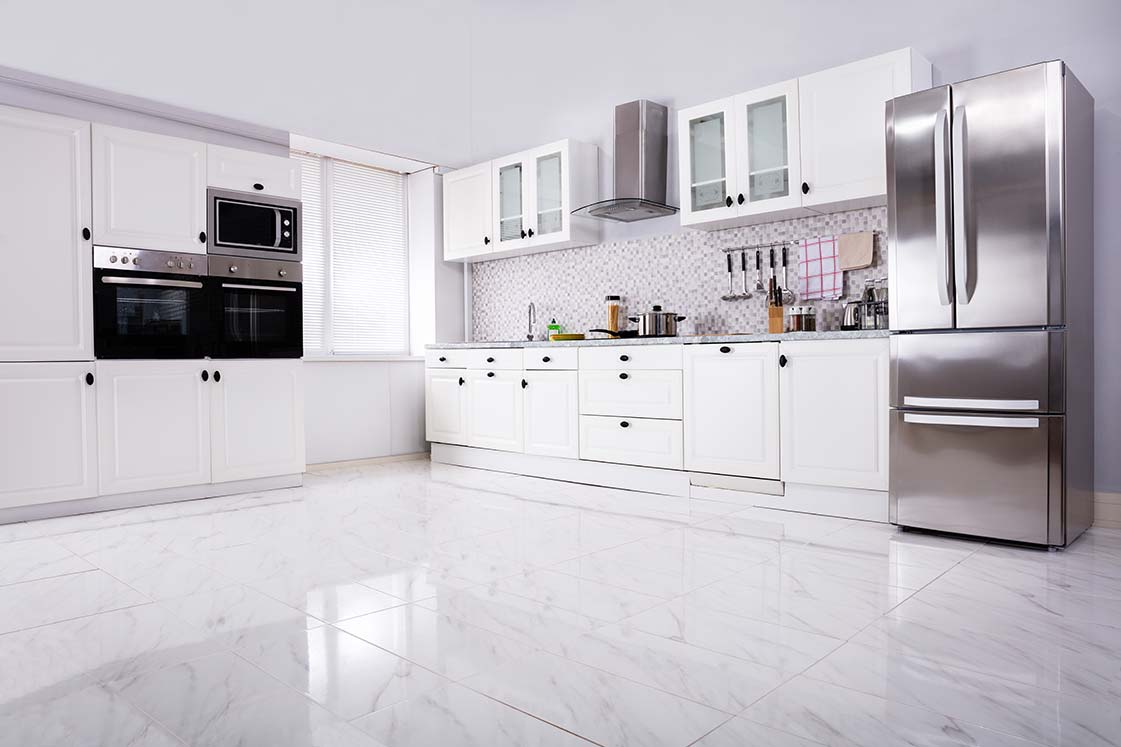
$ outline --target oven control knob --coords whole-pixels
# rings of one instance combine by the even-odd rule
[[[236,265],[230,265],[228,269],[230,273],[236,273],[238,270],[238,266]]]
[[[282,269],[281,268],[278,272],[279,277],[286,277],[287,275],[288,274],[286,270]]]
[[[283,222],[284,227],[285,226],[289,226],[290,225],[290,221],[289,219],[285,219]]]
[[[175,264],[173,260],[167,260],[166,265],[169,268],[173,268]]]
[[[116,255],[111,255],[110,258],[109,257],[111,263],[115,263],[117,262],[117,258]]]
[[[193,269],[193,262],[189,262],[191,263],[188,263],[188,269]]]
[[[284,231],[282,235],[286,238],[290,236],[290,232],[288,231]]]
[[[135,265],[139,265],[140,261],[139,257],[134,257],[132,260],[132,264]]]
[[[180,269],[184,269],[185,267],[185,263],[181,261],[179,262],[178,263],[178,268]]]

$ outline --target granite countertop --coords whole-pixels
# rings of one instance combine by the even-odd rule
[[[830,330],[809,332],[722,334],[666,337],[603,338],[554,342],[541,340],[527,341],[479,341],[456,343],[441,343],[425,345],[426,349],[516,348],[561,347],[573,347],[611,345],[634,345],[732,343],[796,340],[824,340],[881,338],[890,335],[890,330]]]

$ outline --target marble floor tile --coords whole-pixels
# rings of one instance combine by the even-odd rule
[[[812,544],[783,555],[780,562],[783,568],[795,573],[815,575],[884,584],[890,586],[914,590],[921,589],[947,571],[948,564],[942,561],[934,564],[904,563],[877,553],[848,548],[831,548]]]
[[[354,721],[356,727],[370,734],[386,747],[425,747],[439,745],[462,747],[579,747],[590,743],[570,733],[460,685],[452,684]]]
[[[100,570],[89,571],[29,581],[0,587],[0,633],[4,633],[145,603],[149,601],[146,597]]]
[[[782,731],[761,725],[743,718],[732,718],[689,747],[819,747],[822,743],[814,741],[812,742]]]
[[[551,570],[540,570],[503,579],[491,585],[487,589],[515,595],[606,622],[614,622],[638,613],[662,603],[662,598]]]
[[[234,585],[212,591],[161,601],[160,605],[176,617],[200,629],[232,646],[237,645],[243,637],[251,634],[296,632],[321,625],[320,621],[243,585]]]
[[[325,622],[334,622],[386,609],[407,603],[401,599],[356,582],[344,583],[317,583],[298,577],[250,582],[248,586],[287,605]]]
[[[609,745],[687,745],[726,719],[727,714],[585,665],[544,652],[537,652],[531,656],[511,663],[497,670],[475,676],[464,681],[466,686],[529,714],[600,744]]]
[[[0,586],[16,583],[70,574],[93,569],[92,565],[49,538],[38,538],[0,544]]]
[[[905,530],[887,524],[859,521],[837,531],[810,540],[810,546],[829,550],[854,550],[882,557],[896,563],[925,566],[946,570],[984,547],[984,541],[962,539]]]
[[[415,602],[446,597],[477,585],[475,582],[446,575],[425,566],[410,564],[399,561],[394,561],[380,570],[374,571],[356,580],[363,585],[407,602]]]
[[[105,549],[86,554],[85,559],[112,576],[154,600],[165,599],[213,590],[235,584],[235,580],[197,562],[167,550],[145,551],[133,549]]]

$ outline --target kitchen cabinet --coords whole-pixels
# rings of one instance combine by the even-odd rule
[[[684,353],[684,468],[693,471],[777,480],[780,476],[779,377],[779,343],[745,343],[741,344],[710,344],[686,346]]]
[[[132,248],[205,254],[207,163],[207,147],[204,143],[152,133],[94,124],[92,128],[93,232],[94,244]]]
[[[835,210],[886,204],[886,173],[885,104],[889,99],[931,87],[931,65],[909,49],[901,49],[799,78],[801,159],[803,188],[802,205],[812,208],[830,206]]]
[[[467,381],[467,417],[467,445],[504,451],[522,452],[524,439],[522,371],[467,370],[464,375]]]
[[[803,207],[800,191],[801,167],[799,144],[799,80],[792,80],[735,96],[734,101],[737,152],[736,165],[736,199],[741,217],[767,213],[774,218],[809,214]]]
[[[683,434],[681,421],[637,418],[580,415],[580,459],[671,469],[682,469],[682,448]]]
[[[211,400],[213,384],[210,371],[219,366],[215,362],[199,360],[139,361],[103,361],[96,364],[100,494],[113,494],[209,483],[211,462]]]
[[[220,146],[207,145],[207,185],[212,187],[273,195],[295,199],[301,199],[301,172],[299,163],[292,158],[264,153]]]
[[[524,372],[524,453],[575,459],[579,457],[579,430],[577,373],[573,371],[543,371],[533,370]]]
[[[785,482],[840,487],[888,490],[889,373],[889,347],[887,338],[809,341],[785,341],[780,343],[781,475]]]
[[[95,383],[93,363],[53,363],[0,363],[0,460],[0,509],[42,503],[91,497],[97,494],[97,445]]]
[[[584,370],[579,373],[580,391],[580,413],[590,415],[611,415],[671,419],[680,419],[682,415],[682,374],[680,370],[646,370],[630,368],[623,368],[619,370]]]
[[[426,371],[426,439],[431,442],[465,445],[467,441],[467,421],[468,415],[467,382],[465,369],[430,369]]]
[[[495,245],[495,234],[492,225],[492,170],[490,162],[481,164],[451,172],[443,176],[443,242],[445,260],[457,260],[490,252]]]
[[[737,174],[735,144],[735,117],[734,98],[723,99],[678,111],[680,204],[681,224],[685,225],[738,217],[740,208],[734,196]]]
[[[4,258],[4,272],[0,282],[0,360],[15,361],[88,360],[93,359],[90,155],[90,123],[11,107],[0,107],[0,172],[6,176],[0,180],[0,253]]]
[[[269,360],[208,361],[211,371],[210,410],[211,444],[211,482],[221,482],[279,475],[304,473],[305,458],[302,363],[299,359]]]

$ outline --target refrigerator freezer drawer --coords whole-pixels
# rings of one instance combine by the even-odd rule
[[[1061,505],[1063,417],[1043,415],[974,415],[894,410],[891,417],[892,440],[890,482],[890,502],[893,522],[903,526],[929,529],[1026,543],[1049,544],[1049,530],[1055,523],[1051,510]]]
[[[896,335],[891,338],[892,372],[891,401],[892,407],[958,410],[1057,413],[1065,412],[1063,371],[1065,332],[1061,330],[1017,330],[993,332],[960,332]]]

